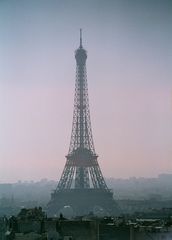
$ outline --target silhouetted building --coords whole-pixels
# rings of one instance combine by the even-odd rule
[[[133,216],[127,218],[126,216],[113,218],[113,217],[96,218],[92,216],[88,217],[78,217],[74,219],[70,220],[66,219],[61,216],[60,218],[47,218],[40,209],[33,209],[26,209],[18,214],[18,216],[13,216],[9,218],[0,218],[0,240],[88,240],[97,240],[95,239],[104,240],[109,240],[113,239],[118,240],[145,240],[154,239],[158,240],[162,239],[167,240],[172,239],[172,219],[170,216],[168,219],[164,218],[160,219],[142,218],[133,218]],[[29,214],[33,212],[32,217]]]

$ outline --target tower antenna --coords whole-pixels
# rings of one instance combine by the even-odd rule
[[[80,29],[80,48],[82,48],[82,29]]]

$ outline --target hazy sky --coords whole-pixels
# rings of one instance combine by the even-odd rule
[[[72,122],[75,74],[75,67],[74,50],[79,46],[79,28],[83,28],[83,45],[88,52],[87,69],[90,105],[94,142],[104,177],[124,178],[134,176],[152,177],[164,172],[172,173],[172,46],[172,0],[164,0],[60,0],[0,0],[0,111],[1,115],[0,128],[0,182],[13,182],[19,180],[37,180],[41,178],[59,179],[66,161],[65,156],[68,152]]]

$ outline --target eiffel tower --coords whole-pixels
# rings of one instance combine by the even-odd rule
[[[72,130],[69,151],[66,157],[66,163],[57,187],[51,195],[51,199],[48,205],[47,211],[50,216],[60,213],[61,209],[65,206],[70,206],[73,210],[75,215],[85,215],[98,209],[98,211],[103,211],[104,215],[116,215],[120,213],[116,203],[113,198],[113,193],[107,186],[97,160],[98,157],[95,151],[92,134],[89,105],[87,81],[86,65],[87,53],[82,44],[82,31],[80,28],[80,47],[75,51],[76,67],[76,76],[75,89],[74,106]]]

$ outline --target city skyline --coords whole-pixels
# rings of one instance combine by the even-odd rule
[[[170,69],[172,32],[171,28],[172,18],[172,4],[168,1],[144,1],[144,3],[133,1],[104,1],[84,2],[75,0],[71,3],[67,1],[31,1],[27,2],[17,1],[2,1],[0,5],[1,31],[0,49],[2,53],[0,57],[0,78],[1,100],[0,107],[2,114],[0,129],[1,134],[0,141],[0,173],[1,177],[0,182],[14,182],[19,179],[24,180],[47,178],[58,180],[64,167],[65,161],[65,156],[68,152],[72,121],[75,75],[75,64],[74,53],[79,43],[79,29],[83,27],[83,45],[88,51],[87,67],[89,95],[93,133],[96,151],[99,156],[98,161],[105,177],[124,178],[135,176],[152,177],[164,172],[172,173],[171,148],[172,131],[171,126],[172,115],[171,82],[172,73]]]

